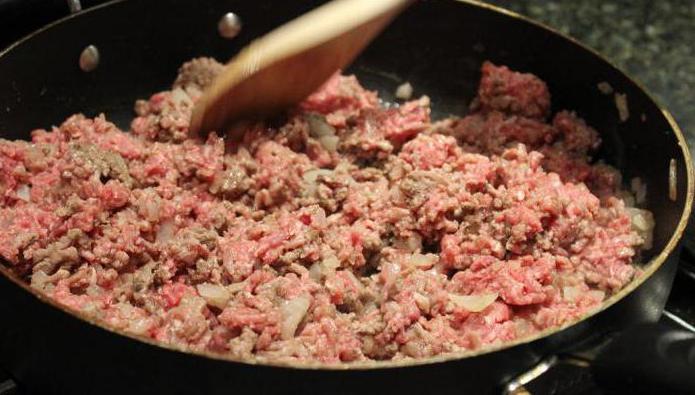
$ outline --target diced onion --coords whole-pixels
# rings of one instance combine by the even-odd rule
[[[387,289],[393,284],[397,281],[400,275],[400,266],[394,263],[388,262],[382,263],[380,275],[383,279],[385,286]]]
[[[325,271],[333,272],[334,271],[340,266],[340,263],[337,257],[336,257],[332,255],[326,258],[321,262],[322,268]]]
[[[360,289],[363,289],[364,287],[361,281],[355,276],[353,272],[349,270],[345,270],[346,275],[349,277],[355,286],[356,287]]]
[[[159,196],[155,193],[149,194],[143,196],[140,204],[139,205],[139,213],[146,219],[151,222],[155,222],[159,220],[160,216],[161,206],[161,202]]]
[[[438,261],[437,255],[433,254],[424,254],[414,253],[409,258],[409,262],[413,265],[421,269],[428,269],[432,267]]]
[[[32,275],[31,278],[31,286],[37,289],[43,289],[46,284],[50,282],[51,278],[49,275],[42,271],[38,271]]]
[[[331,125],[327,123],[324,117],[316,114],[307,115],[307,123],[308,121],[310,135],[318,140],[321,145],[327,150],[334,153],[337,150],[339,142],[339,137],[335,135],[335,129]]]
[[[31,287],[41,290],[47,290],[47,288],[58,281],[69,277],[71,273],[64,269],[58,269],[53,275],[49,275],[42,271],[37,271],[32,274],[30,282]]]
[[[535,328],[533,326],[527,319],[516,319],[513,321],[516,330],[517,336],[522,337],[529,335],[533,332]]]
[[[298,326],[305,316],[310,305],[310,298],[306,295],[301,295],[290,300],[282,302],[281,311],[283,319],[281,327],[281,335],[282,339],[287,340],[294,337]]]
[[[316,281],[319,281],[328,275],[335,272],[340,265],[340,263],[336,256],[331,255],[319,262],[314,263],[309,270],[309,276]]]
[[[653,214],[649,211],[636,208],[626,208],[627,211],[630,217],[633,230],[639,234],[639,235],[644,241],[641,249],[647,250],[652,247],[653,235],[653,231],[655,224]]]
[[[316,191],[317,185],[317,180],[319,176],[325,176],[327,177],[332,175],[334,173],[330,170],[326,169],[313,169],[306,171],[303,175],[303,179],[306,184],[305,190],[309,195],[313,195]]]
[[[431,305],[431,303],[429,297],[417,292],[416,291],[413,295],[416,304],[420,310],[426,313],[428,313],[430,309]]]
[[[331,152],[335,152],[337,150],[339,142],[339,137],[334,135],[329,135],[331,136],[322,136],[318,138],[319,141],[322,146],[327,150]]]
[[[164,221],[160,224],[156,234],[156,241],[159,243],[166,243],[173,238],[174,234],[174,224],[173,220],[169,219]]]
[[[498,295],[497,293],[488,293],[490,294],[472,295],[465,295],[449,294],[449,297],[452,302],[459,307],[471,312],[480,312],[484,310],[489,306],[497,299]]]
[[[193,104],[188,94],[182,89],[177,87],[171,93],[171,98],[174,103],[178,105],[185,103],[189,104]]]
[[[590,298],[600,302],[604,300],[606,295],[604,291],[598,290],[590,290],[587,294]]]
[[[566,286],[562,288],[563,294],[563,298],[568,301],[574,301],[580,296],[581,292],[577,287],[571,286]]]
[[[136,318],[128,321],[128,330],[133,333],[139,335],[147,335],[152,327],[152,320],[148,317],[141,318]]]
[[[310,135],[315,138],[319,138],[325,136],[331,136],[335,135],[335,129],[330,125],[326,121],[324,117],[319,115],[312,114],[307,116],[307,120],[309,127],[310,131]]]
[[[327,177],[332,175],[333,171],[326,169],[314,169],[306,171],[303,175],[303,180],[306,182],[310,184],[315,184],[319,176],[325,176]]]
[[[315,281],[317,281],[317,282],[321,280],[323,275],[322,273],[321,266],[319,262],[314,262],[309,269],[309,277]]]
[[[652,215],[648,211],[636,209],[634,214],[632,218],[632,222],[636,229],[640,231],[645,231],[650,229],[654,225],[648,219]]]
[[[220,309],[224,309],[229,301],[231,297],[230,293],[225,287],[215,284],[203,283],[196,286],[199,295],[211,306],[216,307]]]
[[[243,290],[247,285],[246,279],[245,281],[234,283],[227,286],[227,290],[232,294],[234,294]]]
[[[410,99],[412,97],[413,93],[413,89],[412,85],[408,82],[405,82],[397,87],[396,92],[395,90],[395,95],[397,99],[406,100]]]
[[[400,351],[406,356],[414,358],[418,358],[423,356],[423,348],[418,341],[411,340],[404,344],[400,347]]]
[[[422,238],[416,231],[405,238],[399,238],[394,241],[393,246],[394,247],[399,249],[403,249],[409,252],[414,252],[422,249]]]
[[[22,200],[26,202],[30,202],[30,194],[31,190],[29,186],[25,184],[20,184],[17,188],[16,192],[17,198]]]

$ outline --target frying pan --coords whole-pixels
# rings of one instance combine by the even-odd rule
[[[643,255],[643,274],[610,299],[597,312],[576,323],[496,348],[411,361],[380,362],[371,365],[297,366],[231,360],[219,355],[189,352],[126,334],[69,310],[35,292],[0,264],[0,360],[22,385],[35,393],[252,393],[350,393],[386,391],[397,393],[484,393],[492,391],[546,357],[572,351],[625,328],[658,319],[668,295],[678,261],[679,245],[693,202],[693,167],[683,135],[667,110],[658,106],[639,85],[588,48],[547,28],[510,13],[475,1],[430,0],[417,3],[393,23],[347,71],[356,74],[367,88],[378,90],[387,101],[398,84],[409,80],[419,93],[432,97],[434,118],[464,113],[476,90],[481,62],[488,59],[518,70],[533,72],[549,83],[554,109],[574,109],[601,133],[604,142],[599,157],[620,169],[627,180],[638,175],[648,184],[647,207],[656,217],[654,247]],[[134,101],[170,86],[179,65],[190,58],[204,55],[226,60],[253,38],[322,3],[316,0],[219,0],[213,1],[169,0],[165,1],[117,0],[50,24],[0,53],[0,132],[5,139],[27,138],[31,128],[51,127],[77,111],[92,117],[102,112],[120,127],[128,129]],[[217,36],[218,18],[231,10],[245,21],[241,34],[232,41]],[[630,119],[621,123],[612,97],[601,94],[595,86],[603,80],[628,96]],[[87,74],[78,67],[78,56],[87,45],[97,45],[101,55],[100,67]],[[675,165],[676,200],[668,198],[670,163]]]

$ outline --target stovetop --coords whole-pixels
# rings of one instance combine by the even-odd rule
[[[37,27],[68,14],[67,0],[0,0],[0,50]],[[660,322],[674,327],[695,332],[695,298],[692,292],[695,287],[695,243],[686,242],[672,291]],[[523,388],[531,394],[586,395],[605,394],[595,382],[588,367],[566,364],[558,364]],[[10,378],[8,374],[0,369],[0,395],[23,395],[21,387]],[[105,2],[102,0],[82,0],[82,5],[86,8],[92,5]]]

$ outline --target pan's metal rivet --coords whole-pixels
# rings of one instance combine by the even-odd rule
[[[98,67],[100,59],[98,48],[93,45],[88,45],[82,52],[79,59],[79,65],[82,70],[86,72],[90,72],[94,70]]]
[[[80,0],[68,0],[68,6],[71,13],[76,13],[82,10],[82,8]]]
[[[218,24],[218,31],[220,35],[224,38],[231,39],[237,36],[241,30],[242,26],[241,19],[235,14],[231,12],[228,12],[221,18]]]

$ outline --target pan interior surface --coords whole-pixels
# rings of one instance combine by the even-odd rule
[[[683,137],[667,111],[662,109],[634,82],[599,56],[576,43],[543,27],[476,3],[447,0],[432,0],[417,3],[390,26],[347,71],[356,74],[367,88],[377,90],[386,101],[392,100],[396,87],[407,80],[415,87],[415,95],[428,94],[432,100],[433,118],[438,119],[451,115],[464,115],[476,92],[482,62],[488,60],[521,71],[532,72],[548,83],[552,95],[553,111],[572,109],[601,133],[603,144],[598,158],[620,169],[626,181],[639,176],[648,187],[646,206],[656,217],[653,248],[644,254],[644,274],[606,303],[606,308],[626,296],[657,270],[676,247],[686,224],[693,198],[692,164]],[[22,41],[0,55],[0,133],[4,139],[27,139],[29,130],[58,124],[76,111],[92,117],[104,112],[107,118],[126,130],[133,117],[133,103],[169,86],[175,77],[178,65],[196,56],[212,56],[220,60],[226,60],[252,39],[323,2],[306,0],[288,2],[227,0],[202,3],[192,8],[190,1],[170,0],[167,4],[167,17],[163,19],[159,2],[117,1],[110,5],[58,23]],[[232,42],[219,37],[216,28],[219,17],[232,10],[244,20],[243,32]],[[78,55],[88,45],[98,46],[102,59],[99,68],[89,73],[82,72],[77,65]],[[628,98],[630,118],[621,122],[613,95],[604,95],[596,86],[604,81]],[[668,197],[670,160],[675,160],[677,196],[675,202]],[[481,354],[477,352],[418,360],[415,364],[425,364]],[[395,367],[414,364],[412,361],[369,364],[366,368]],[[536,337],[501,346],[497,350],[537,339],[556,331],[549,331]],[[307,367],[340,370],[346,367],[316,365]],[[13,277],[6,268],[0,267],[3,275]],[[62,310],[67,311],[50,300],[46,302]],[[80,317],[94,324],[103,325],[85,317]],[[213,354],[204,354],[211,358],[223,358]],[[36,292],[21,284],[29,292]]]

